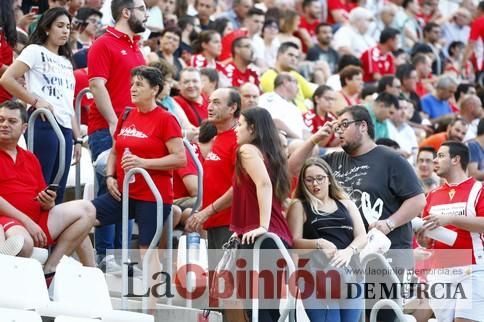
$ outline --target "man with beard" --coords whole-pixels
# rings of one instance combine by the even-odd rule
[[[115,130],[118,119],[127,106],[133,106],[130,96],[131,69],[146,63],[138,45],[140,38],[137,34],[144,32],[145,28],[144,24],[147,19],[147,10],[143,0],[113,0],[111,4],[112,15],[115,21],[115,27],[108,27],[106,33],[95,41],[89,50],[88,59],[88,75],[90,89],[94,97],[94,103],[89,110],[89,142],[93,160],[97,160],[101,153],[111,148],[112,144],[111,136]],[[95,237],[95,243],[99,261],[104,258],[102,265],[106,264],[116,270],[120,267],[115,264],[113,256],[106,259],[106,249],[121,249],[121,224],[105,226],[101,228],[96,228]],[[96,173],[99,186],[98,196],[106,192],[104,168]]]
[[[322,60],[326,61],[328,64],[332,73],[337,73],[337,71],[339,60],[339,54],[331,45],[333,37],[333,33],[331,25],[324,23],[320,23],[315,30],[317,42],[313,47],[309,48],[306,58],[309,61],[314,61],[314,62]]]
[[[467,121],[460,117],[454,117],[449,124],[447,128],[446,132],[443,132],[431,135],[420,143],[420,147],[432,147],[437,152],[441,145],[444,141],[450,140],[462,142],[466,134],[468,127]]]
[[[394,251],[387,253],[387,257],[391,258],[391,265],[401,280],[404,270],[413,267],[412,242],[413,238],[412,229],[410,221],[421,213],[425,205],[425,197],[421,186],[414,170],[408,162],[390,149],[383,146],[377,146],[374,141],[374,127],[369,112],[365,107],[356,105],[344,108],[339,114],[337,121],[327,123],[300,146],[291,156],[289,160],[290,175],[296,175],[307,157],[311,154],[313,149],[320,141],[327,140],[334,132],[341,141],[341,145],[344,151],[331,153],[322,157],[333,169],[335,177],[358,207],[367,229],[376,228],[385,234],[391,241],[391,247]],[[367,277],[368,282],[376,281],[383,282],[382,277],[370,273]],[[377,320],[382,321],[391,321],[390,316],[380,317],[380,313]]]
[[[231,53],[232,51],[232,62],[226,65],[227,77],[229,79],[230,85],[237,88],[248,82],[252,83],[259,87],[259,77],[257,72],[249,66],[254,61],[254,50],[251,41],[248,37],[239,37],[232,44]]]
[[[308,49],[313,46],[317,27],[320,23],[319,19],[321,15],[321,5],[319,0],[304,0],[302,3],[302,13],[298,27],[298,31],[296,33],[297,37],[301,39],[303,53],[307,53]]]

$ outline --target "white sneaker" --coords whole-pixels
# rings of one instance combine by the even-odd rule
[[[106,273],[114,273],[112,274],[120,273],[122,268],[121,267],[115,260],[115,256],[111,254],[104,257],[98,265],[99,268]]]
[[[16,256],[22,250],[24,243],[24,237],[20,235],[15,235],[11,237],[7,239],[6,239],[4,243],[0,245],[0,254],[7,255]]]

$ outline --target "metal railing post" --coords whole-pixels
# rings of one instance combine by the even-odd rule
[[[259,272],[260,247],[263,241],[268,238],[273,240],[284,258],[286,262],[288,269],[288,276],[293,276],[295,269],[295,265],[288,251],[285,246],[281,240],[277,235],[273,233],[267,232],[256,239],[253,250],[253,268],[254,272]],[[279,322],[285,321],[289,314],[289,322],[295,321],[296,298],[292,295],[290,290],[288,290],[287,295],[288,299],[286,304],[286,308],[282,312],[279,319]],[[252,322],[259,322],[258,311],[259,304],[258,299],[253,296],[252,301]],[[292,287],[289,284],[288,287]]]
[[[29,151],[34,152],[34,136],[35,122],[39,115],[43,114],[51,125],[58,139],[59,143],[59,161],[57,173],[52,183],[59,184],[65,171],[65,164],[66,144],[64,136],[52,113],[48,109],[42,108],[37,108],[31,115],[28,122],[28,131],[27,146]]]
[[[83,97],[91,92],[89,88],[85,88],[80,91],[76,97],[74,105],[75,110],[76,120],[79,128],[80,130],[81,120],[81,105],[82,99]],[[75,199],[77,200],[81,199],[81,162],[79,161],[76,165],[75,187]]]
[[[188,151],[190,156],[194,162],[197,170],[197,194],[195,203],[192,209],[191,214],[192,216],[200,207],[202,202],[203,194],[203,168],[192,146],[188,140],[184,139],[183,142],[185,146]],[[187,290],[191,286],[190,279],[187,273],[186,275],[186,284]],[[190,308],[192,307],[192,300],[187,297],[186,306]],[[188,248],[185,253],[186,258],[185,263],[187,264],[189,263]],[[168,262],[170,262],[172,254],[169,254]],[[170,243],[167,248],[172,248],[171,241],[170,239]],[[187,238],[186,246],[188,246],[188,240]],[[168,273],[172,276],[170,270]],[[168,303],[171,304],[171,298]],[[170,268],[171,271],[171,265]]]
[[[133,168],[126,173],[123,183],[122,206],[122,288],[122,307],[124,311],[128,309],[126,296],[128,293],[128,239],[129,204],[129,183],[134,174],[141,174],[156,199],[157,219],[157,226],[155,234],[147,250],[143,259],[143,265],[142,269],[143,273],[143,286],[145,290],[149,288],[148,273],[150,259],[158,248],[158,244],[162,234],[163,226],[163,201],[160,193],[154,183],[151,177],[145,169],[139,168]],[[142,310],[146,313],[148,309],[148,303],[149,297],[142,297]]]

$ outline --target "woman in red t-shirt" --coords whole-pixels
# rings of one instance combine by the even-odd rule
[[[17,39],[16,23],[15,18],[13,7],[13,0],[5,0],[0,2],[0,77],[6,69],[13,61],[13,49],[16,45]],[[0,103],[1,103],[12,98],[12,95],[0,86]]]
[[[256,238],[267,232],[271,232],[279,236],[287,248],[292,246],[292,238],[286,220],[283,215],[282,204],[288,195],[290,187],[290,180],[287,165],[287,159],[278,132],[270,114],[267,110],[260,108],[253,108],[242,112],[236,129],[237,141],[239,148],[237,153],[236,170],[233,183],[233,189],[232,212],[230,230],[242,240],[242,249],[252,249]],[[279,317],[279,309],[260,309],[259,314],[259,321],[277,321]],[[267,238],[261,245],[261,249],[277,249],[275,243]],[[271,268],[275,273],[276,269],[274,261],[262,260],[261,267]],[[263,254],[261,258],[268,259]],[[251,264],[246,269],[251,270]]]
[[[153,181],[163,200],[163,218],[165,223],[170,212],[173,201],[173,188],[172,183],[173,169],[184,167],[186,163],[185,149],[182,141],[181,128],[173,115],[157,105],[155,100],[158,94],[162,91],[164,80],[160,71],[152,67],[141,66],[132,70],[131,99],[136,108],[131,110],[127,109],[119,119],[113,138],[113,144],[106,167],[106,181],[108,192],[92,201],[97,211],[97,219],[100,225],[112,224],[120,222],[122,188],[125,172],[135,168],[141,168],[146,170]],[[130,217],[137,220],[139,228],[139,246],[142,251],[142,255],[151,242],[155,234],[157,224],[156,211],[156,200],[144,179],[137,173],[129,183]]]

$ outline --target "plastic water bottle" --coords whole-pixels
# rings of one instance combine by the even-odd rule
[[[456,232],[444,227],[438,227],[432,230],[428,230],[425,234],[425,236],[434,239],[443,243],[449,246],[453,246],[457,238],[457,232]],[[416,232],[418,230],[423,226],[424,222],[419,216],[411,220],[413,230]]]
[[[123,153],[123,159],[126,155],[127,156],[132,154],[129,148],[127,147],[126,147]],[[130,180],[129,183],[130,184],[135,182],[135,175],[133,175]],[[125,170],[125,176],[128,171]]]
[[[189,261],[198,261],[199,259],[200,245],[200,234],[196,232],[192,232],[187,235],[187,247],[188,257]]]

